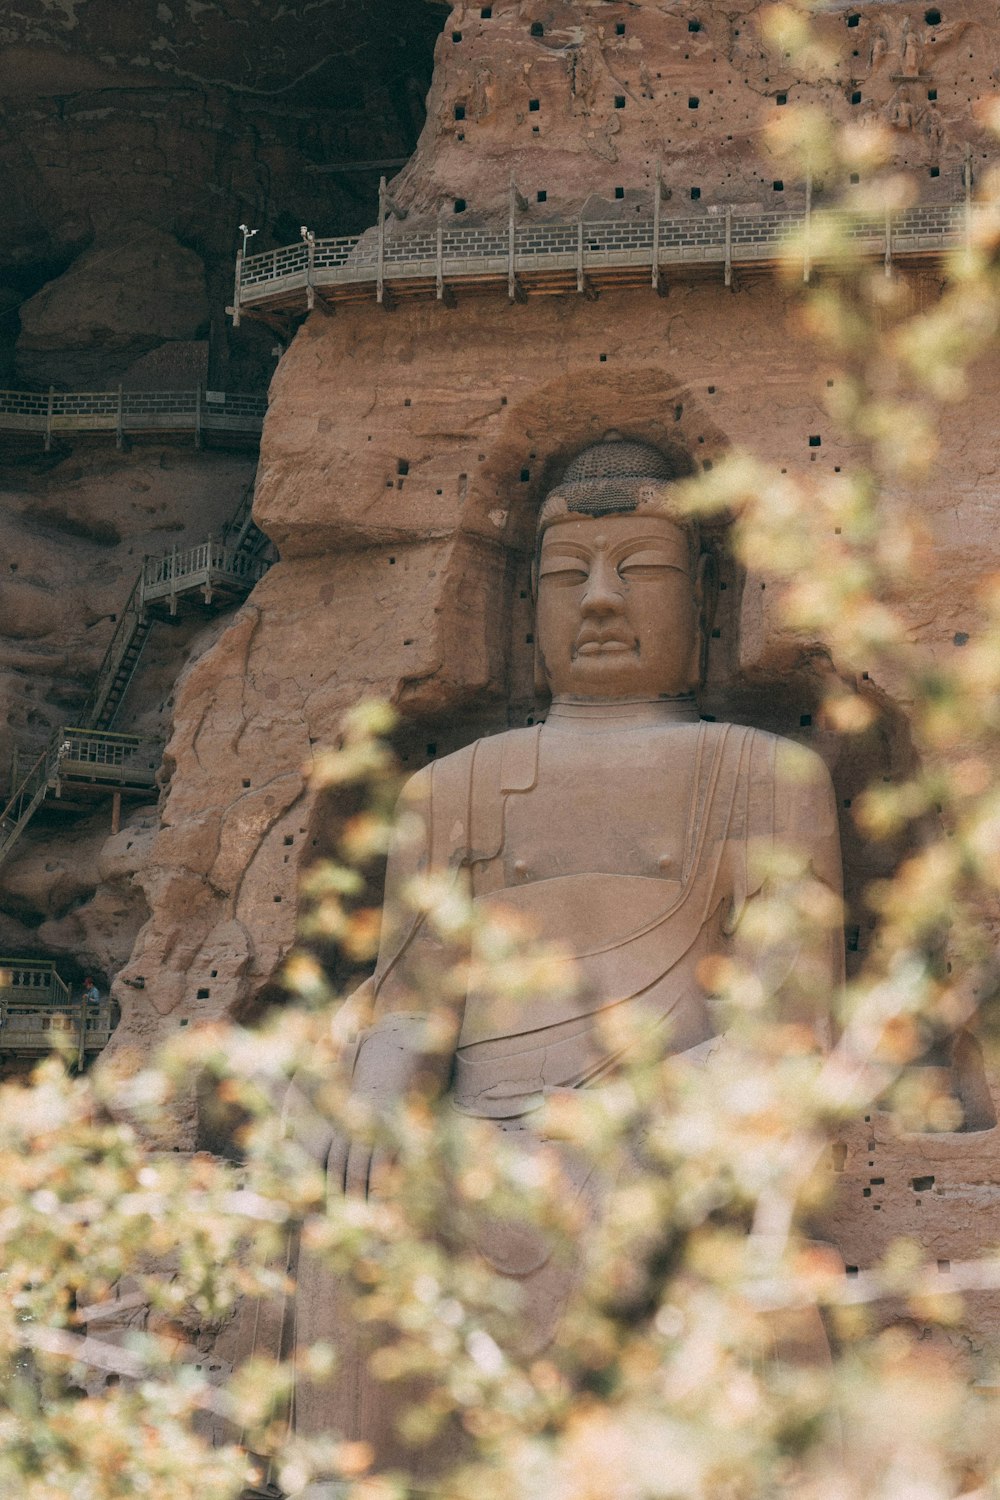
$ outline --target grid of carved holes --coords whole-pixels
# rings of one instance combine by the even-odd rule
[[[928,7],[923,16],[924,24],[933,30],[942,25],[943,13],[937,7]],[[689,93],[687,97],[688,123],[697,127],[697,121],[691,118],[691,114],[701,109],[704,101],[701,95]],[[538,39],[545,37],[545,22],[537,19],[529,23],[529,36]],[[860,106],[864,101],[863,90],[852,87],[845,94],[851,106]],[[703,23],[696,16],[687,19],[687,31],[692,34],[702,33]],[[847,29],[857,29],[861,24],[860,12],[850,12],[845,18]],[[625,37],[628,29],[626,20],[615,21],[614,35],[617,40]],[[788,89],[776,91],[772,97],[778,107],[788,104]],[[702,194],[701,185],[693,185],[688,190],[691,201],[700,201]],[[619,110],[626,108],[627,94],[614,95],[614,107]],[[487,20],[494,18],[492,5],[480,7],[480,19]],[[455,121],[465,121],[466,105],[455,104]],[[528,105],[529,114],[541,111],[541,100],[532,97]],[[938,89],[930,86],[927,90],[927,103],[937,103]],[[464,212],[467,206],[465,199],[455,198],[453,207],[456,213]],[[940,178],[940,165],[932,164],[927,168],[930,178]],[[784,183],[780,180],[772,180],[771,191],[784,192]],[[451,33],[454,44],[463,41],[463,32],[456,30]],[[547,202],[547,190],[538,190],[536,202]],[[683,125],[685,116],[679,113],[675,118],[677,123]],[[683,98],[683,91],[674,90],[673,98]],[[728,171],[724,180],[732,180],[733,172]],[[854,49],[852,56],[858,58],[861,49]],[[718,56],[712,56],[712,65],[718,65]],[[616,188],[615,197],[623,197],[623,192]],[[735,27],[733,35],[738,38],[741,29]],[[927,40],[932,44],[937,40],[932,34]],[[765,181],[754,172],[754,177],[765,185]],[[532,131],[539,134],[539,126],[533,125]],[[464,141],[465,135],[462,131],[457,138]],[[974,62],[974,53],[969,52],[969,60]],[[733,86],[734,80],[729,78],[726,85]],[[965,102],[972,103],[974,97],[970,95]],[[684,53],[685,60],[690,60],[690,53]],[[745,118],[746,123],[751,123],[749,113]],[[973,76],[969,82],[975,86],[976,80]],[[749,86],[750,80],[745,78],[743,84]],[[904,158],[902,165],[909,165],[908,159]],[[727,141],[732,141],[732,135],[727,135]],[[716,92],[709,88],[709,96]],[[656,79],[663,79],[659,72]],[[771,80],[765,77],[765,85]]]

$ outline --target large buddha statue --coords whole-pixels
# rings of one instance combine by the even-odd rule
[[[806,950],[763,950],[745,937],[747,908],[767,892],[768,850],[778,843],[796,850],[833,892],[840,892],[841,868],[835,802],[826,768],[814,753],[755,728],[700,720],[697,702],[715,600],[715,559],[677,502],[678,469],[668,456],[647,443],[611,435],[575,457],[539,511],[535,563],[537,662],[552,702],[545,722],[480,740],[420,770],[403,789],[405,836],[389,859],[383,936],[376,972],[359,997],[368,1011],[353,1050],[353,1090],[379,1106],[400,1095],[418,1073],[435,1070],[456,1111],[495,1122],[504,1133],[529,1132],[552,1093],[598,1086],[619,1067],[629,1039],[697,1059],[714,1045],[713,1003],[703,984],[707,955],[736,953],[774,994],[797,965],[820,966],[807,990],[837,982],[843,955],[834,937]],[[512,909],[539,935],[571,954],[575,980],[529,1002],[480,992],[466,995],[453,1055],[428,1054],[423,1025],[428,982],[448,959],[431,922],[408,913],[402,893],[414,873],[451,872],[481,910]],[[361,1194],[378,1189],[378,1158],[370,1143],[312,1129],[310,1139],[325,1157],[332,1191]],[[498,1236],[493,1256],[499,1270],[538,1282],[532,1317],[540,1330],[553,1325],[542,1304],[563,1299],[528,1237]],[[300,1268],[298,1337],[337,1337],[326,1272]],[[303,1432],[344,1428],[343,1397],[309,1386],[297,1400],[297,1423]],[[350,1398],[363,1436],[379,1402],[356,1390]]]

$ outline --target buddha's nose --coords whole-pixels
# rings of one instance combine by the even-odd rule
[[[581,612],[585,615],[600,615],[618,612],[622,606],[623,598],[621,583],[616,568],[603,559],[597,559],[592,563],[587,586],[580,604]]]

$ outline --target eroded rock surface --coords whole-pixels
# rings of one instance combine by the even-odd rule
[[[437,44],[427,123],[415,156],[392,186],[394,198],[415,218],[475,224],[503,220],[508,213],[511,176],[528,202],[527,217],[625,217],[648,209],[660,162],[669,212],[716,213],[726,204],[767,209],[802,208],[805,182],[785,182],[771,155],[763,127],[781,124],[786,106],[809,100],[842,122],[886,125],[896,162],[918,173],[925,198],[961,196],[960,168],[970,145],[976,162],[991,151],[989,131],[970,106],[993,95],[1000,52],[993,17],[977,0],[942,10],[895,5],[829,8],[814,17],[818,56],[811,77],[792,70],[778,42],[766,32],[767,7],[750,0],[729,6],[678,7],[663,0],[632,4],[582,3],[578,0],[498,0],[490,6],[462,2],[454,7]],[[844,185],[816,179],[813,200]]]
[[[152,226],[135,223],[121,225],[112,240],[99,243],[79,257],[66,272],[22,304],[14,374],[20,384],[56,383],[67,389],[102,389],[116,382],[139,357],[167,342],[194,339],[207,331],[210,313],[203,261],[194,251],[181,246],[174,236]]]

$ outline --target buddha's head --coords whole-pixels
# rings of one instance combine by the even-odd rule
[[[699,686],[715,600],[714,562],[702,549],[698,527],[677,505],[677,483],[687,473],[653,445],[611,433],[573,458],[559,484],[546,496],[538,520],[535,574],[537,615],[536,638],[540,673],[554,697],[592,700],[668,698],[690,693]]]

